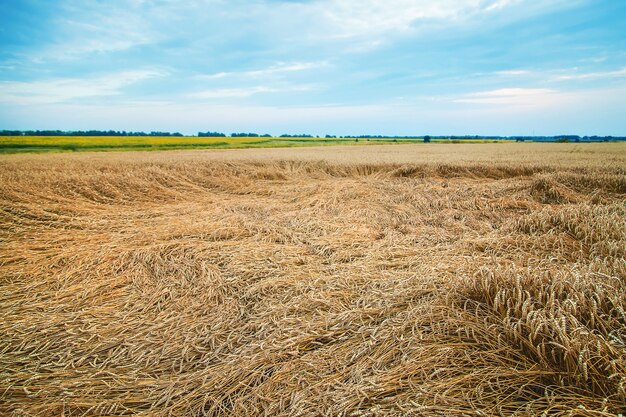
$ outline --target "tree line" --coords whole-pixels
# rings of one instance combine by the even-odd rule
[[[149,132],[137,131],[125,131],[103,130],[79,130],[73,131],[51,130],[0,130],[0,136],[157,136],[180,137],[185,136],[177,131],[173,133],[169,132],[153,131]]]
[[[326,134],[325,139],[335,139],[339,138],[348,139],[413,139],[428,142],[432,139],[445,140],[513,140],[520,142],[528,141],[539,142],[603,142],[626,141],[626,137],[620,136],[590,136],[568,135],[544,136],[502,136],[468,135],[448,135],[444,136],[426,135],[399,136],[381,135],[345,135],[341,136]],[[127,136],[146,136],[179,137],[185,136],[178,132],[153,131],[149,132],[140,131],[92,130],[74,130],[70,131],[56,130],[0,130],[0,136]],[[275,137],[267,133],[261,134],[250,132],[232,133],[228,135],[222,132],[206,131],[190,136],[205,137],[261,137],[268,138]],[[310,134],[281,134],[279,138],[321,138]]]

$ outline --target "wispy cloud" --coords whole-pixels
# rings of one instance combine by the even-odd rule
[[[232,98],[244,98],[259,94],[292,92],[303,92],[312,90],[312,87],[308,86],[270,87],[272,86],[252,86],[254,87],[223,89],[212,89],[188,93],[186,97],[194,99],[209,99]]]
[[[325,21],[330,24],[331,29],[326,35],[339,38],[365,37],[369,38],[391,33],[407,32],[419,27],[421,22],[428,25],[437,22],[447,26],[482,17],[487,17],[502,10],[527,3],[526,12],[530,12],[542,7],[548,7],[563,0],[545,0],[535,3],[525,0],[440,0],[436,1],[428,0],[390,0],[383,2],[376,0],[321,0],[313,3],[308,7],[317,8],[316,13]]]
[[[504,71],[499,71],[495,72],[496,75],[501,76],[518,76],[527,75],[531,73],[530,71],[526,70],[502,70]]]
[[[494,90],[473,93],[467,94],[459,98],[454,99],[452,102],[461,103],[496,105],[541,105],[553,101],[557,94],[556,90],[536,88],[503,88]]]
[[[196,78],[201,79],[216,79],[232,77],[235,78],[261,78],[276,75],[305,71],[329,66],[328,61],[322,61],[318,62],[293,62],[289,63],[281,62],[267,68],[257,70],[247,71],[222,72],[206,75],[201,75]]]
[[[124,71],[96,77],[84,78],[61,78],[46,80],[24,82],[20,81],[0,81],[0,101],[18,104],[41,104],[70,102],[77,99],[92,97],[114,96],[121,94],[122,88],[150,78],[163,77],[166,73],[154,70],[136,70],[132,71]]]
[[[339,38],[345,38],[378,35],[390,32],[400,32],[409,30],[417,20],[454,20],[480,7],[480,2],[469,0],[441,0],[437,2],[426,0],[393,0],[382,2],[375,0],[329,0],[318,2],[318,6],[324,9],[320,13],[333,29],[331,36]]]
[[[45,23],[51,27],[49,39],[25,56],[34,63],[44,63],[52,61],[78,60],[94,54],[105,54],[123,51],[136,47],[153,43],[164,37],[150,20],[152,5],[145,2],[120,2],[116,0],[105,2],[83,2],[79,0],[60,0],[58,6],[59,13],[52,20]]]
[[[492,11],[500,9],[502,9],[516,3],[520,3],[522,1],[520,0],[496,0],[487,5],[484,9],[484,10],[488,11]]]
[[[246,88],[224,89],[216,89],[200,91],[185,95],[190,98],[201,99],[224,98],[244,98],[263,93],[270,93],[278,91],[272,87],[262,86],[256,86],[254,87]]]
[[[626,77],[626,67],[618,70],[610,71],[591,72],[585,73],[567,74],[556,77],[557,80],[583,80],[604,79],[621,78]]]

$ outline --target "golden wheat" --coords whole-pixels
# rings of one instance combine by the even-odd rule
[[[377,416],[382,415],[560,415],[607,416],[626,411],[626,148],[621,145],[501,145],[407,146],[323,149],[56,155],[13,155],[0,158],[0,413],[14,416],[95,415]]]

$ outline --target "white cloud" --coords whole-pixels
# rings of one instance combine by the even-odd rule
[[[532,105],[537,106],[552,103],[558,96],[558,92],[550,89],[530,88],[504,88],[494,90],[471,93],[451,101],[458,103],[483,104],[506,105],[520,105],[525,106]]]
[[[320,13],[334,29],[333,37],[345,38],[368,35],[376,35],[392,31],[395,32],[408,30],[417,19],[453,19],[459,16],[462,10],[466,8],[468,1],[442,0],[437,2],[414,0],[391,0],[383,2],[376,0],[365,0],[349,1],[330,0],[317,3],[324,9]]]
[[[136,70],[132,71],[124,71],[97,77],[87,78],[62,78],[46,80],[25,82],[21,81],[0,81],[0,101],[18,104],[39,104],[68,102],[77,99],[92,97],[114,96],[120,94],[123,87],[148,79],[165,76],[164,72],[153,70]]]
[[[491,11],[505,8],[516,3],[520,3],[520,0],[498,0],[494,1],[485,7],[486,12],[487,11]]]
[[[329,65],[327,61],[322,61],[318,62],[293,62],[289,63],[281,62],[267,68],[258,70],[234,72],[223,72],[207,75],[198,76],[199,79],[215,79],[231,77],[244,78],[261,78],[281,74],[305,71],[325,67]]]
[[[149,1],[145,0],[112,0],[105,2],[88,2],[76,0],[59,0],[60,17],[52,22],[50,41],[40,49],[31,53],[29,58],[37,63],[59,60],[77,60],[91,54],[103,54],[123,51],[139,46],[173,42],[179,51],[215,51],[242,37],[258,41],[261,46],[265,40],[274,45],[287,45],[291,48],[308,47],[329,41],[345,40],[348,50],[355,52],[369,51],[384,43],[390,36],[414,31],[423,24],[442,26],[450,26],[469,21],[491,18],[497,13],[515,8],[509,15],[522,16],[562,4],[564,0],[440,0],[323,0],[301,1],[190,0],[183,2],[176,0]],[[248,72],[248,76],[261,76],[289,71],[289,64],[284,64],[284,68],[269,68],[267,72]],[[214,74],[216,77],[233,75],[232,71]],[[302,62],[302,66],[312,64],[316,67],[319,63]],[[294,67],[293,71],[311,69]]]
[[[257,87],[229,89],[217,89],[200,91],[188,94],[187,97],[199,99],[222,98],[234,98],[232,97],[240,98],[249,97],[256,94],[276,92],[277,90],[273,88],[265,86],[255,86]]]
[[[615,71],[593,72],[588,73],[568,74],[559,76],[555,79],[560,80],[587,80],[600,79],[621,78],[626,77],[626,67]]]
[[[231,0],[115,0],[92,2],[81,0],[59,0],[59,18],[49,23],[51,36],[47,44],[30,55],[31,60],[39,63],[55,60],[69,60],[82,58],[86,55],[124,51],[142,45],[172,44],[180,52],[187,48],[191,52],[200,50],[215,52],[234,40],[238,42],[243,38],[256,41],[261,49],[265,42],[294,49],[322,44],[326,41],[345,40],[352,51],[366,51],[378,47],[391,35],[410,32],[424,24],[459,28],[459,23],[493,18],[490,24],[504,15],[503,11],[509,12],[507,19],[519,19],[554,7],[565,7],[582,0],[399,0],[316,0],[307,1]]]
[[[36,63],[44,63],[50,61],[82,59],[85,55],[96,54],[103,54],[122,51],[138,46],[153,43],[159,39],[163,39],[166,35],[158,30],[158,22],[151,20],[152,14],[143,2],[121,3],[117,1],[97,2],[89,2],[73,0],[60,0],[58,6],[58,16],[53,20],[47,23],[50,27],[50,40],[39,49],[30,53],[27,58]]]
[[[504,71],[499,71],[495,72],[496,75],[503,76],[516,76],[527,75],[531,73],[530,71],[526,70],[502,70]]]
[[[517,5],[528,0],[388,0],[384,2],[377,0],[321,0],[314,3],[312,7],[317,7],[316,13],[332,26],[331,37],[341,38],[362,37],[368,37],[395,32],[405,32],[411,30],[420,22],[443,22],[448,24],[471,19],[477,16],[486,15]],[[554,3],[556,0],[542,0],[543,4]]]
[[[252,86],[254,87],[240,88],[235,88],[213,89],[200,91],[187,94],[186,97],[194,99],[205,99],[228,98],[246,98],[258,94],[269,93],[296,92],[309,91],[313,88],[309,86],[272,87],[268,86]]]

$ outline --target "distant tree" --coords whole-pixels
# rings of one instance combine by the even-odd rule
[[[279,136],[282,138],[312,138],[315,136],[308,134],[283,134]]]
[[[560,136],[555,136],[554,139],[557,142],[563,143],[574,142],[579,142],[581,138],[577,135],[562,135]]]
[[[423,141],[425,143],[430,143],[431,141],[431,137],[429,135],[425,135],[427,136],[424,136]]]
[[[259,134],[255,133],[231,133],[231,137],[259,137]]]
[[[205,132],[198,132],[198,137],[224,137],[227,136],[223,133],[219,132],[214,132],[209,131]]]
[[[184,136],[179,132],[170,133],[172,132],[153,131],[149,133],[141,131],[134,132],[130,131],[100,130],[73,130],[69,131],[53,130],[28,130],[24,131],[14,130],[5,130],[0,132],[0,136],[69,136],[117,136],[121,137],[128,136],[154,136],[177,137]],[[223,134],[217,134],[223,136]]]

